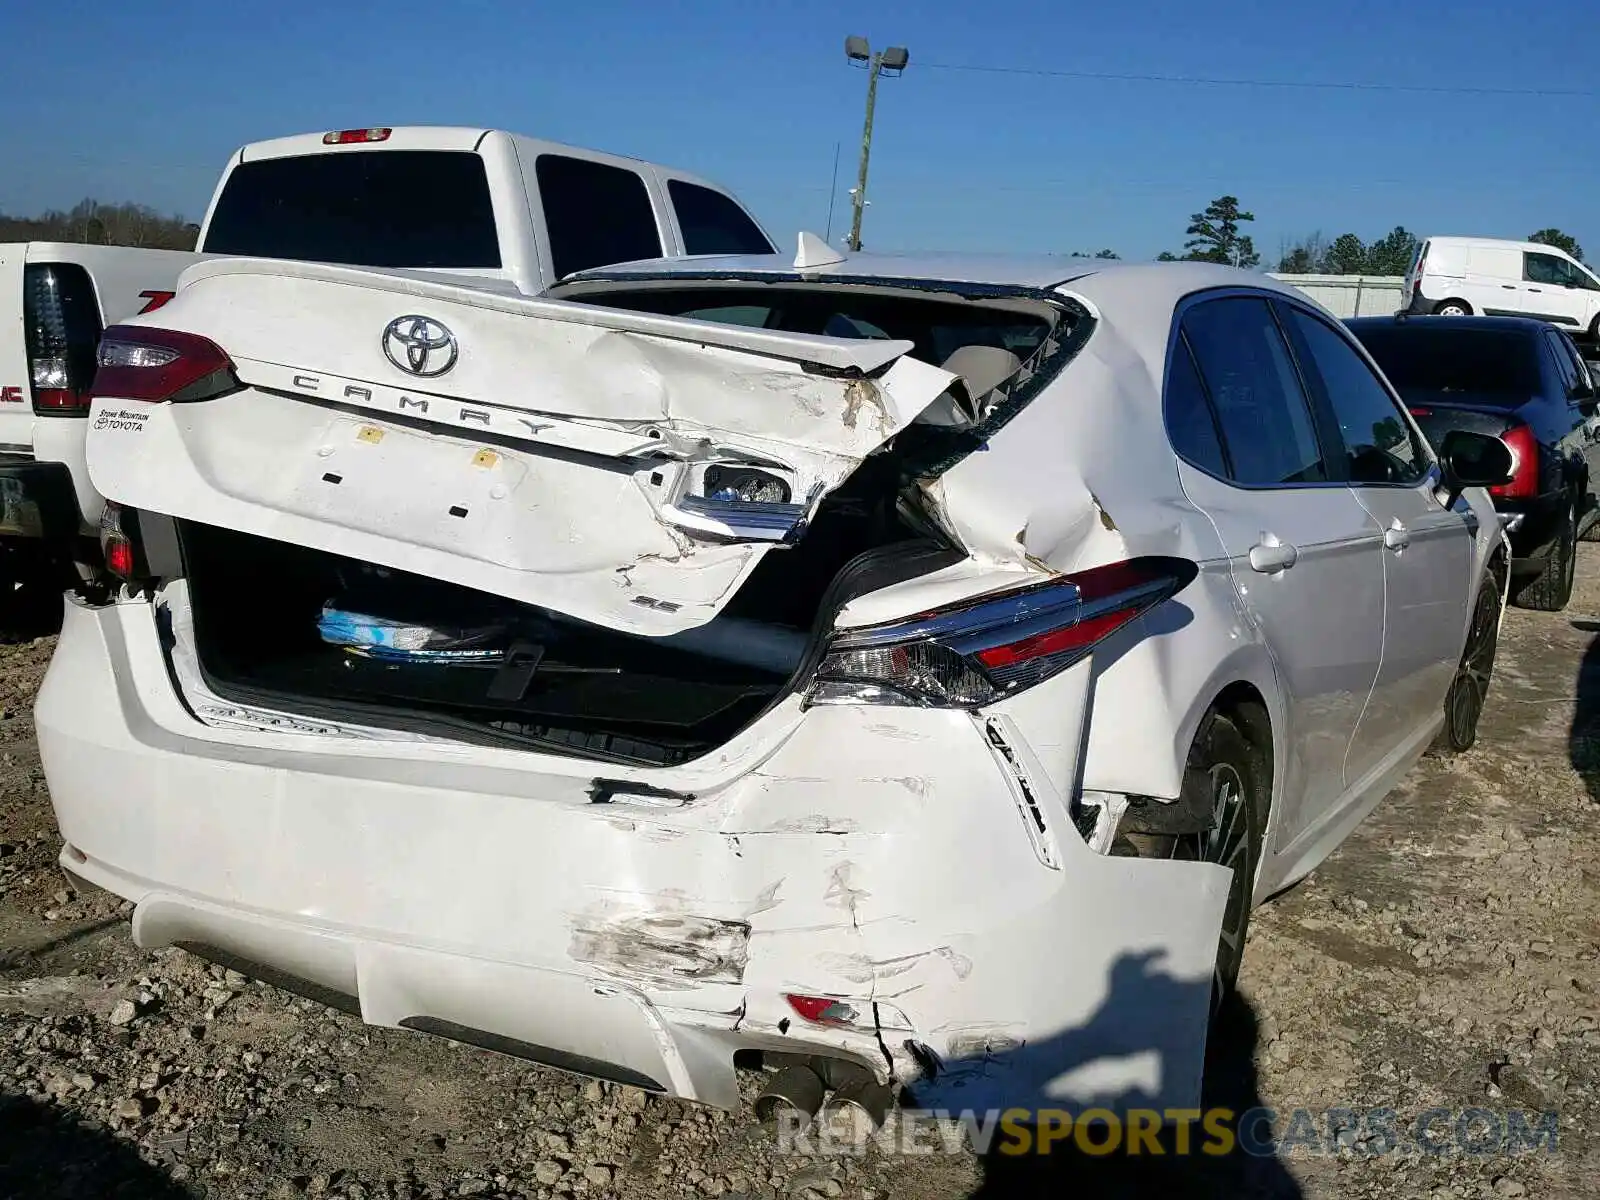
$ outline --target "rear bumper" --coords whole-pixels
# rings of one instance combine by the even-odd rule
[[[1511,568],[1514,574],[1534,573],[1542,569],[1557,541],[1565,514],[1561,496],[1526,502],[1514,502],[1514,507],[1503,502],[1497,503],[1497,510],[1511,546],[1512,558]]]
[[[1109,1103],[1157,1107],[1196,1103],[1212,965],[1230,873],[1213,865],[1100,857],[1071,829],[1066,806],[1011,716],[893,708],[780,709],[706,760],[668,771],[626,771],[573,759],[444,743],[400,743],[215,729],[192,718],[169,682],[151,605],[130,602],[96,610],[73,602],[36,708],[38,737],[70,871],[135,902],[134,935],[141,945],[189,944],[345,997],[369,1023],[444,1033],[540,1061],[730,1108],[739,1102],[732,1061],[738,1049],[774,1049],[847,1058],[917,1090],[919,1102],[972,1107]],[[1088,702],[1087,670],[1074,669],[1045,685],[1073,746]],[[785,992],[838,997],[857,1014],[850,1026],[809,1025],[787,1006]],[[629,780],[678,794],[628,802]],[[622,792],[595,803],[596,775],[617,779]]]
[[[83,524],[72,475],[68,466],[60,462],[39,461],[26,455],[0,454],[0,538],[18,538],[71,541],[79,537]]]

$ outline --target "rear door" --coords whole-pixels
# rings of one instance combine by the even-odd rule
[[[106,497],[135,507],[295,543],[452,582],[633,632],[668,635],[710,621],[765,554],[799,539],[823,498],[941,394],[956,376],[905,356],[911,342],[813,337],[630,312],[333,266],[231,261],[197,267],[174,302],[146,322],[208,338],[227,352],[242,389],[199,402],[130,403],[113,396],[96,399],[87,447],[90,477]]]
[[[1180,455],[1180,477],[1189,499],[1212,518],[1231,558],[1236,586],[1252,621],[1265,634],[1285,700],[1287,752],[1275,825],[1280,846],[1332,811],[1346,791],[1345,758],[1378,673],[1383,635],[1383,553],[1380,527],[1331,469],[1291,354],[1269,299],[1258,292],[1203,293],[1182,310],[1168,381],[1167,426]]]
[[[1337,433],[1342,476],[1381,528],[1383,551],[1383,652],[1377,679],[1345,761],[1345,779],[1353,786],[1415,740],[1438,715],[1462,650],[1470,601],[1475,518],[1463,497],[1446,507],[1435,462],[1395,397],[1346,332],[1306,308],[1280,301],[1280,312],[1311,392]]]

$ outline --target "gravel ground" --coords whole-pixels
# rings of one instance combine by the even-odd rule
[[[1105,1157],[1060,1153],[1027,1161],[959,1152],[816,1157],[783,1153],[755,1122],[562,1075],[467,1047],[379,1029],[170,950],[147,955],[127,938],[127,909],[110,896],[76,894],[54,865],[58,843],[30,722],[31,701],[53,646],[48,639],[0,647],[0,1197],[169,1197],[722,1196],[916,1198],[1034,1194],[1335,1197],[1574,1197],[1600,1194],[1600,803],[1600,551],[1584,546],[1574,602],[1565,614],[1509,613],[1480,747],[1456,760],[1426,760],[1313,877],[1256,914],[1243,988],[1215,1054],[1211,1098],[1239,1110],[1262,1104],[1280,1113],[1279,1133],[1317,1131],[1276,1156]],[[1328,1109],[1393,1108],[1401,1135],[1428,1109],[1452,1109],[1432,1130],[1447,1152],[1392,1151],[1364,1125],[1327,1152]],[[1557,1148],[1509,1153],[1488,1134],[1508,1110],[1558,1111]],[[1485,1109],[1464,1127],[1477,1154],[1456,1147],[1454,1111]],[[1286,1118],[1297,1108],[1314,1114],[1302,1128]]]

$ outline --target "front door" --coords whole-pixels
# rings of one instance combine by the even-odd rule
[[[1573,278],[1579,274],[1560,256],[1529,251],[1523,254],[1523,282],[1521,286],[1526,314],[1555,322],[1572,329],[1580,329],[1586,326],[1590,317],[1588,292],[1573,285]]]
[[[1251,622],[1265,636],[1284,697],[1286,761],[1282,763],[1274,825],[1279,847],[1338,806],[1346,792],[1345,758],[1379,669],[1383,628],[1383,552],[1380,526],[1329,470],[1305,394],[1271,305],[1259,292],[1199,300],[1185,308],[1168,386],[1169,427],[1182,406],[1209,412],[1218,437],[1216,453],[1180,450],[1180,479],[1189,499],[1212,519],[1228,551],[1237,589]]]

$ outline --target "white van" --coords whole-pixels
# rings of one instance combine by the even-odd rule
[[[1462,315],[1516,315],[1542,319],[1568,328],[1577,336],[1600,341],[1600,278],[1564,251],[1548,245],[1487,238],[1431,237],[1422,243],[1417,259],[1406,276],[1402,296],[1403,311],[1415,314]]]

